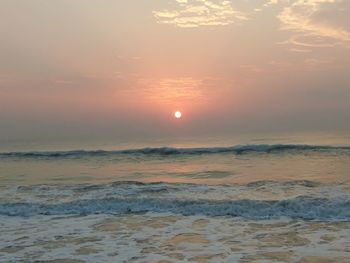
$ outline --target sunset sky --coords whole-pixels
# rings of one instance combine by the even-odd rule
[[[135,137],[145,135],[165,136],[169,135],[223,134],[239,132],[310,131],[332,130],[350,131],[350,0],[237,0],[233,1],[221,0],[73,0],[0,0],[0,140],[24,139],[40,137],[59,138],[86,136]],[[176,110],[182,111],[182,119],[173,118]]]

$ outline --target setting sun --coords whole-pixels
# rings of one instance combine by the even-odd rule
[[[180,119],[182,117],[182,113],[180,111],[176,111],[174,114],[175,118]]]

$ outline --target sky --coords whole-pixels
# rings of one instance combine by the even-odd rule
[[[0,141],[39,138],[80,138],[105,137],[130,139],[151,136],[218,135],[222,134],[255,132],[350,131],[350,114],[350,1],[343,0],[160,0],[0,0]],[[183,113],[182,119],[174,119],[174,113],[177,109]]]

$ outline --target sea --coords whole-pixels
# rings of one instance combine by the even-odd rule
[[[235,135],[211,137],[152,139],[125,141],[112,140],[12,141],[5,141],[0,144],[0,262],[179,262],[350,262],[350,133],[306,133],[302,134]]]

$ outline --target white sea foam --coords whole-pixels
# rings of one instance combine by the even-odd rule
[[[0,262],[39,262],[56,260],[62,262],[76,261],[91,262],[156,262],[160,261],[183,262],[188,262],[204,260],[208,262],[298,262],[304,257],[309,255],[318,256],[319,261],[330,262],[330,258],[338,262],[349,262],[350,256],[348,251],[350,230],[349,222],[318,222],[312,221],[283,219],[273,220],[251,220],[227,217],[189,216],[174,215],[167,213],[149,213],[145,215],[130,214],[119,216],[101,214],[85,216],[51,216],[15,217],[0,216],[1,224],[0,242],[2,246],[0,256]]]

